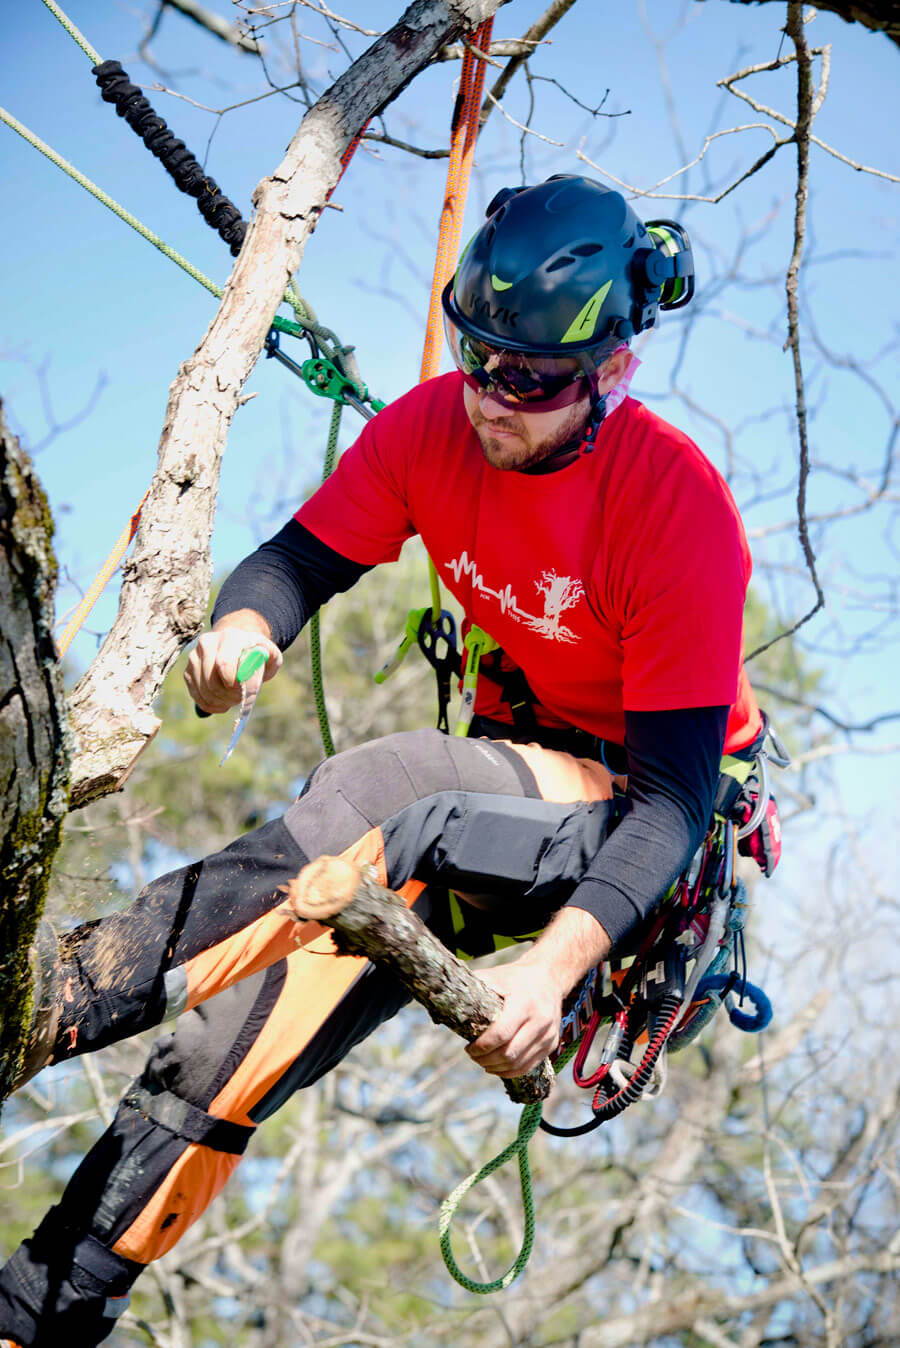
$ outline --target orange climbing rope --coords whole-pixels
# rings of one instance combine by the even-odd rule
[[[476,29],[466,44],[451,134],[451,145],[420,372],[420,383],[439,374],[443,343],[442,294],[455,269],[478,130],[486,62],[480,54],[489,51],[494,18],[489,18]],[[439,580],[433,563],[429,557],[432,621],[438,623],[442,606]]]
[[[143,507],[149,495],[149,488],[124,530],[67,624],[58,642],[59,656],[63,656],[82,625],[111,577],[119,565],[137,530]]]
[[[485,52],[489,47],[493,22],[491,17],[476,30],[466,45],[451,135],[451,148],[439,232],[420,374],[420,382],[438,375],[442,348],[442,326],[441,295],[455,268],[477,135],[486,63],[476,52]]]

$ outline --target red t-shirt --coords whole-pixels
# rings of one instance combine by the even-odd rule
[[[334,474],[297,513],[296,518],[325,544],[354,561],[369,565],[396,559],[406,538],[420,534],[443,582],[460,602],[468,618],[489,633],[524,672],[541,705],[537,717],[542,723],[574,725],[619,744],[624,740],[624,713],[731,704],[726,750],[749,744],[760,727],[759,711],[742,666],[742,612],[752,564],[738,510],[722,477],[689,438],[630,397],[601,426],[594,451],[555,472],[539,475],[496,469],[487,463],[464,409],[462,376],[452,373],[423,383],[379,413],[342,458]],[[477,713],[508,721],[511,715],[493,680],[480,679]]]

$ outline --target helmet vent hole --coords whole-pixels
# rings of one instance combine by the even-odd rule
[[[635,236],[633,232],[625,241],[623,246],[627,249],[633,248],[635,241]]]
[[[569,255],[556,259],[546,267],[546,272],[549,273],[574,264],[575,258]]]
[[[571,251],[577,257],[590,257],[603,250],[603,245],[599,243],[589,243],[575,247]]]

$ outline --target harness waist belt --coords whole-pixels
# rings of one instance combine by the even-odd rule
[[[576,757],[589,758],[600,762],[615,775],[627,774],[627,759],[624,747],[575,727],[547,727],[535,722],[532,727],[525,729],[510,723],[478,715],[472,720],[470,736],[474,738],[506,739],[514,743],[535,742],[547,749],[568,753]]]

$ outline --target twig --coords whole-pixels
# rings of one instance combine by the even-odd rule
[[[745,91],[734,87],[737,82],[753,74],[773,71],[798,59],[797,53],[792,53],[775,61],[751,66],[718,81],[719,85],[748,104],[754,111],[768,116],[788,127],[796,134],[797,124],[784,114],[758,101]],[[816,136],[808,129],[808,141],[857,171],[863,172],[895,182],[900,182],[900,178],[883,170],[853,160]],[[830,76],[830,46],[818,48],[804,48],[809,58],[819,55],[822,59],[822,73],[819,86],[812,100],[810,111],[809,127],[819,111],[826,95]]]
[[[528,58],[528,48],[538,44],[573,6],[576,0],[554,0],[545,12],[526,32],[520,41],[523,45],[523,53],[512,57],[490,91],[486,91],[479,118],[479,132],[483,129],[494,106],[500,106],[499,101],[503,96],[510,82],[518,70]]]
[[[381,143],[400,149],[406,152],[425,159],[439,159],[448,158],[450,153],[449,148],[431,150],[421,148],[400,140],[387,134],[367,131],[363,134],[362,140]]]
[[[495,104],[501,113],[511,124],[524,133],[534,136],[535,138],[558,148],[564,148],[564,143],[551,138],[535,131],[512,116],[494,97],[491,91],[487,91],[486,99]]]
[[[825,606],[825,597],[818,574],[815,553],[810,539],[807,515],[807,488],[810,469],[806,397],[800,347],[798,285],[805,240],[809,182],[809,139],[813,113],[812,58],[803,30],[803,7],[799,0],[789,0],[786,31],[795,45],[797,60],[797,118],[794,139],[797,149],[797,181],[795,193],[794,238],[792,253],[785,280],[788,320],[788,336],[786,346],[791,350],[794,373],[796,417],[800,457],[797,496],[798,535],[805,560],[815,591],[815,601],[812,607],[790,627],[751,652],[746,661],[752,660],[777,642],[793,634]]]
[[[887,713],[872,718],[865,722],[849,722],[841,719],[821,705],[786,693],[783,689],[761,682],[754,678],[754,689],[778,698],[782,701],[819,715],[837,729],[847,733],[866,733],[871,732],[884,723],[900,719],[900,711]]]

